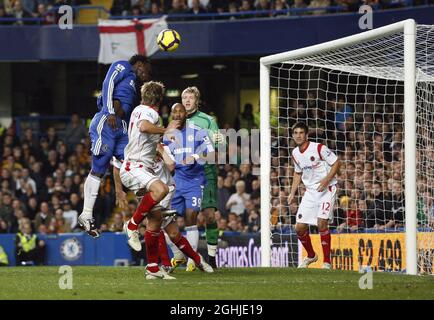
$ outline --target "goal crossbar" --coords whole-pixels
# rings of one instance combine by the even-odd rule
[[[401,31],[415,35],[415,28],[416,22],[412,19],[408,19],[402,21],[354,35],[311,46],[277,54],[267,56],[260,59],[260,64],[267,66],[277,63],[299,58],[305,56],[323,53],[328,51],[341,49],[341,48],[350,46],[354,44],[358,44],[372,40],[373,40],[379,37],[383,37]]]

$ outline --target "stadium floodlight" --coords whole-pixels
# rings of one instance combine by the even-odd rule
[[[432,249],[434,245],[433,221],[434,175],[434,26],[416,24],[413,19],[403,21],[340,39],[308,47],[260,58],[261,176],[261,247],[263,268],[272,265],[272,247],[281,245],[280,238],[286,232],[291,232],[291,215],[289,206],[275,190],[288,191],[293,173],[290,155],[293,147],[289,129],[296,121],[306,121],[310,126],[309,140],[324,143],[339,154],[344,166],[338,178],[341,198],[346,195],[350,201],[364,201],[370,204],[365,213],[365,227],[378,228],[379,213],[385,215],[384,220],[388,220],[387,214],[397,214],[398,207],[379,208],[371,189],[374,184],[380,184],[383,195],[389,195],[393,182],[401,182],[405,197],[405,261],[407,274],[417,274],[418,270],[432,272]],[[394,201],[391,195],[381,203],[392,206]],[[393,229],[399,228],[399,219],[394,219]],[[423,242],[428,251],[418,248]],[[359,228],[355,233],[365,233],[365,229]],[[336,121],[339,112],[342,122]],[[398,250],[393,246],[390,256],[394,259],[392,250]],[[389,267],[380,265],[381,270]],[[398,270],[390,266],[391,271]]]

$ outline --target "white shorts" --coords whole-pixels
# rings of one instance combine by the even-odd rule
[[[169,192],[164,199],[160,201],[159,205],[164,208],[170,208],[171,201],[175,192],[175,186],[174,181],[169,171],[166,166],[149,168],[140,163],[127,161],[124,161],[120,169],[120,177],[124,186],[135,193],[138,199],[139,203],[145,192],[139,193],[140,190],[144,189],[147,193],[153,181],[159,180],[168,186]]]
[[[136,193],[142,189],[149,191],[149,187],[151,183],[157,180],[161,180],[159,178],[151,168],[146,167],[142,164],[137,162],[124,161],[120,169],[120,178],[123,185],[130,190]]]
[[[320,193],[315,190],[311,190],[307,189],[303,197],[298,209],[296,218],[296,222],[311,225],[317,226],[318,218],[329,220],[331,222],[333,219],[333,211],[336,198],[336,185],[328,186],[326,191]]]

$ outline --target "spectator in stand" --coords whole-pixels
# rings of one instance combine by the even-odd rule
[[[21,171],[21,176],[19,180],[17,185],[17,189],[21,191],[22,193],[26,193],[27,191],[26,189],[28,185],[29,186],[35,195],[37,193],[37,189],[35,180],[32,179],[30,175],[30,170],[27,168],[23,168]]]
[[[27,214],[28,218],[33,222],[38,212],[38,202],[36,196],[33,196],[29,198],[27,202]]]
[[[191,9],[186,12],[190,14],[194,17],[190,17],[187,19],[191,20],[195,20],[208,19],[205,17],[201,17],[197,15],[208,13],[204,7],[202,7],[200,0],[192,0],[192,5]]]
[[[21,0],[16,0],[14,3],[12,11],[12,16],[16,18],[17,19],[28,18],[32,18],[31,12],[33,11],[33,7],[34,3],[33,1],[26,1],[26,4],[28,4],[28,6],[32,7],[30,10],[25,8],[22,3]],[[18,20],[13,24],[18,25],[26,25],[31,24],[34,22]]]
[[[258,210],[250,210],[249,213],[248,218],[248,222],[246,228],[245,226],[245,231],[249,233],[255,233],[259,232],[260,228],[260,217],[257,211]]]
[[[88,151],[87,150],[89,149],[84,149],[84,144],[80,143],[76,145],[74,153],[78,160],[80,170],[81,168],[85,168],[87,169],[89,168],[91,159]]]
[[[335,0],[336,4],[336,5],[344,7],[343,11],[350,12],[355,12],[359,10],[360,2],[361,1],[355,0]]]
[[[251,197],[252,201],[256,204],[259,204],[259,201],[256,200],[260,200],[260,181],[257,179],[256,179],[252,181],[251,186]]]
[[[132,7],[131,12],[131,16],[136,17],[143,15],[143,13],[142,9],[139,5],[135,5],[133,6]]]
[[[48,12],[48,11],[45,4],[43,3],[39,3],[37,7],[37,11],[33,15],[34,18],[39,18],[43,20],[40,23],[40,24],[45,25],[52,24],[55,22],[55,18],[53,12]]]
[[[152,2],[151,5],[151,12],[149,12],[153,15],[159,15],[163,14],[163,12],[158,2]]]
[[[292,12],[290,13],[293,15],[301,15],[306,14],[306,11],[303,10],[307,8],[307,5],[304,0],[294,0],[293,5],[292,3],[291,9],[296,9]],[[300,11],[296,10],[298,9],[302,9]]]
[[[246,192],[249,194],[251,194],[252,190],[252,181],[256,179],[255,178],[251,173],[251,165],[249,164],[241,164],[239,168],[241,173],[240,178],[241,179],[245,182],[246,186]]]
[[[67,146],[67,148],[69,152],[73,152],[74,150],[75,145],[82,142],[82,141],[88,134],[86,127],[83,123],[82,119],[80,118],[78,114],[74,113],[71,117],[71,121],[67,126],[65,130],[65,142]]]
[[[392,185],[392,204],[393,220],[385,226],[388,228],[400,228],[404,227],[405,213],[405,203],[404,194],[401,182],[395,180]]]
[[[39,193],[42,188],[44,188],[44,180],[41,172],[42,166],[40,162],[36,162],[32,165],[31,169],[31,173],[30,177],[35,181],[37,189],[37,192],[35,193]]]
[[[7,222],[1,218],[0,219],[0,234],[8,233],[9,231],[9,227]]]
[[[211,6],[210,0],[199,0],[200,2],[200,6],[204,8],[206,11],[207,9],[207,8]],[[188,8],[192,8],[193,6],[193,0],[187,0],[187,4]]]
[[[123,15],[123,16],[127,15],[131,8],[131,2],[128,0],[114,0],[112,6],[110,10],[110,14],[114,16],[118,16]]]
[[[82,200],[78,194],[76,193],[72,193],[70,197],[71,207],[71,209],[76,211],[78,212],[82,212],[83,206]]]
[[[335,104],[335,115],[336,129],[340,131],[344,131],[345,129],[345,123],[350,120],[349,119],[353,117],[353,107],[348,104],[345,102],[345,98],[341,96],[341,98],[340,96]]]
[[[312,8],[310,9],[317,8],[321,8],[328,7],[331,5],[331,1],[329,0],[312,0],[309,5],[308,8]],[[327,10],[316,10],[311,13],[314,15],[321,15],[327,13]]]
[[[229,189],[224,185],[224,181],[223,177],[219,176],[218,177],[217,185],[218,189],[218,210],[223,217],[227,217],[228,212],[227,212],[225,203],[226,204],[231,195],[231,193]]]
[[[238,218],[239,218],[236,213],[232,212],[231,212],[228,217],[227,231],[237,232],[241,232],[243,231],[242,227],[241,222]]]
[[[53,214],[50,211],[49,206],[47,202],[42,202],[40,205],[40,210],[37,214],[35,218],[35,230],[39,230],[40,225],[44,225],[48,228],[52,219],[54,218]]]
[[[172,0],[172,6],[168,13],[171,14],[181,14],[185,13],[185,7],[184,3],[180,0]]]
[[[349,206],[347,210],[346,211],[346,221],[338,226],[337,231],[340,232],[356,231],[363,227],[363,215],[362,211],[357,208],[357,201],[353,199],[349,201]]]
[[[7,13],[4,6],[0,5],[0,25],[8,25],[13,23],[13,21],[4,21],[1,19],[6,18],[13,18],[12,16]]]
[[[271,10],[271,5],[270,0],[259,0],[259,1],[256,7],[256,11],[267,11]],[[266,12],[262,12],[257,14],[256,13],[256,17],[270,17],[271,15],[271,13]]]
[[[29,146],[32,152],[35,152],[39,147],[39,143],[37,138],[36,135],[33,134],[33,130],[29,128],[27,128],[26,130],[25,128],[24,134],[21,140],[21,144],[23,144],[27,143]]]
[[[63,216],[67,223],[69,224],[72,231],[76,231],[75,229],[77,228],[77,232],[79,229],[77,225],[77,221],[78,213],[77,211],[72,209],[71,204],[69,200],[64,200],[63,205]]]
[[[372,196],[373,200],[368,204],[368,211],[366,225],[369,228],[384,229],[389,221],[393,220],[393,216],[390,198],[382,192],[383,188],[380,182],[374,182],[372,190]]]
[[[250,0],[243,0],[241,5],[239,9],[239,12],[250,12],[255,10],[252,7]],[[240,15],[239,18],[242,19],[247,19],[253,17],[253,15],[251,14],[247,14],[243,15]],[[235,129],[239,130],[239,125],[235,124]],[[237,118],[236,122],[237,121],[239,121],[238,118],[243,115],[241,113]],[[245,111],[246,109],[246,104],[244,108]]]
[[[48,144],[48,148],[51,150],[56,150],[58,141],[59,141],[55,128],[51,126],[51,127],[48,128],[46,137],[47,139]]]
[[[113,222],[110,227],[109,230],[112,232],[123,232],[123,228],[124,220],[123,215],[120,213],[115,213],[113,220]]]
[[[63,233],[67,233],[71,232],[71,228],[69,223],[66,220],[63,215],[63,209],[59,208],[55,210],[55,214],[50,223],[49,227],[50,233],[57,233],[55,234]]]
[[[273,15],[273,17],[286,16],[288,16],[290,12],[284,11],[289,9],[289,7],[285,0],[276,0],[274,3],[274,10],[276,11]]]
[[[230,2],[228,6],[228,12],[231,13],[237,13],[237,6],[236,2]],[[233,20],[239,18],[239,16],[237,15],[232,15],[228,18],[231,20]]]
[[[245,201],[249,200],[250,199],[250,195],[245,192],[245,182],[241,180],[238,180],[235,185],[236,189],[236,193],[232,194],[226,204],[226,209],[228,209],[231,213],[235,213],[239,216],[243,216],[245,209]]]
[[[31,227],[29,223],[22,225],[20,231],[16,235],[15,243],[16,251],[16,266],[31,265],[43,265],[45,258],[45,242],[39,239],[35,233],[33,233]]]
[[[227,230],[228,226],[228,222],[226,218],[222,218],[218,220],[217,219],[218,230],[219,228],[220,232]]]
[[[11,227],[13,219],[14,211],[12,205],[12,197],[10,193],[8,192],[4,192],[2,198],[2,202],[0,206],[0,219],[1,219],[7,223],[9,229],[10,226]]]

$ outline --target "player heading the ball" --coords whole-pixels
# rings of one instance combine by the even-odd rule
[[[79,225],[91,236],[96,238],[100,235],[93,217],[93,210],[95,202],[97,198],[102,178],[110,164],[110,162],[113,157],[120,161],[124,160],[124,149],[128,142],[127,125],[130,118],[131,110],[138,104],[139,100],[135,87],[146,81],[149,81],[151,77],[151,66],[147,58],[141,55],[134,55],[127,61],[116,61],[110,66],[103,83],[102,92],[97,101],[98,112],[94,115],[89,128],[89,133],[92,144],[91,150],[92,154],[92,165],[91,170],[84,184],[84,198],[83,211],[78,218]],[[120,171],[115,166],[113,170],[115,178],[116,196],[116,202],[120,204],[125,203],[125,195],[122,190],[120,183],[116,183]]]

